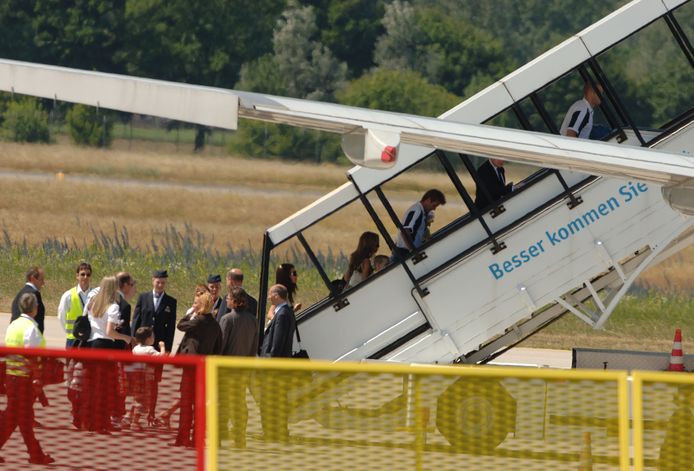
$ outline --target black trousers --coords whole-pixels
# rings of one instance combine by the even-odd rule
[[[84,404],[86,409],[85,414],[88,419],[87,426],[88,430],[100,433],[107,433],[114,429],[111,422],[111,417],[116,416],[119,400],[118,366],[109,361],[87,360],[84,364],[86,376],[84,379],[87,386],[82,390],[86,397]],[[117,343],[110,339],[96,339],[88,343],[89,348],[102,349],[118,349]]]

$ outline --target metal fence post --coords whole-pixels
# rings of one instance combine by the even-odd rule
[[[422,471],[424,467],[423,459],[426,445],[426,429],[428,421],[428,409],[422,406],[421,378],[420,375],[411,375],[412,393],[413,391],[415,418],[414,423],[415,441],[414,439],[415,455],[415,470]]]

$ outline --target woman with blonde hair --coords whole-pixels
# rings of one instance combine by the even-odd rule
[[[86,310],[90,323],[91,331],[88,343],[90,348],[96,348],[119,349],[115,340],[122,340],[129,344],[133,342],[133,338],[131,336],[119,333],[117,329],[121,324],[120,313],[118,302],[118,284],[115,276],[103,277],[100,284],[98,293],[90,299],[87,305]]]
[[[106,434],[115,429],[113,424],[119,420],[120,391],[118,381],[119,374],[118,365],[107,361],[89,360],[84,363],[86,389],[88,400],[84,401],[84,407],[90,410],[84,411],[88,429],[100,433]],[[90,323],[91,331],[87,345],[91,348],[110,349],[120,349],[115,340],[122,340],[129,344],[134,340],[131,336],[119,333],[117,329],[121,323],[119,307],[117,301],[118,284],[115,275],[102,278],[98,293],[88,301],[85,311]]]
[[[178,322],[177,328],[185,333],[176,354],[219,355],[222,350],[222,333],[219,325],[212,314],[213,298],[210,292],[196,289],[192,310]],[[191,435],[193,431],[195,393],[195,370],[190,368],[184,368],[181,380],[180,393],[180,416],[178,432],[174,446],[194,447],[194,439]]]

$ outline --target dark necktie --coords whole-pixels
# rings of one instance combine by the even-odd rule
[[[505,181],[504,168],[502,167],[498,167],[497,169],[497,173],[500,181],[502,185],[505,185]]]

